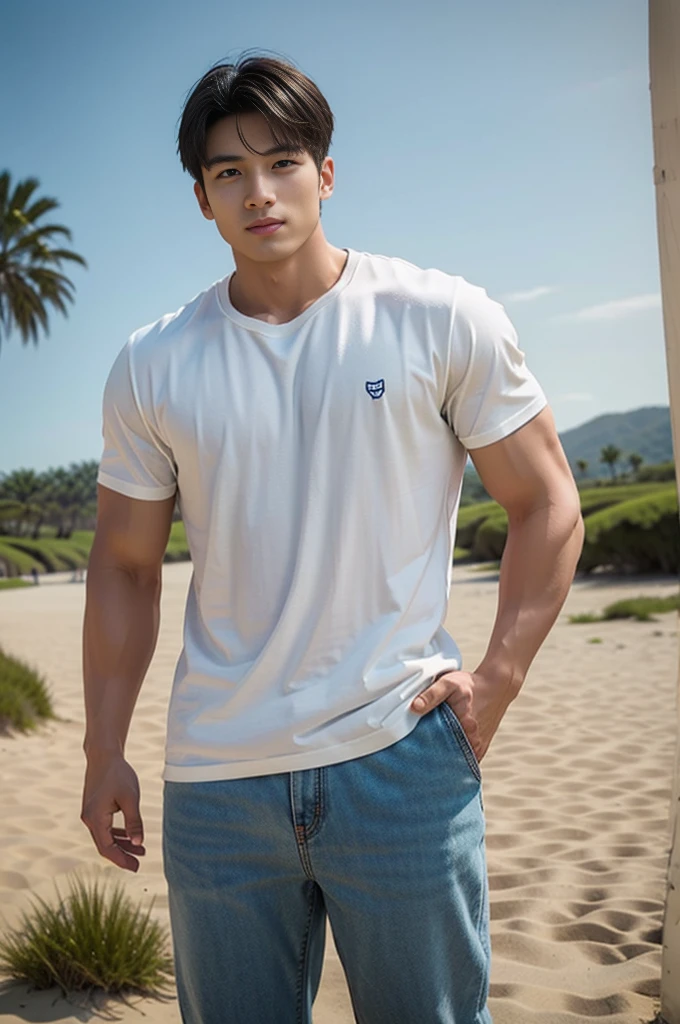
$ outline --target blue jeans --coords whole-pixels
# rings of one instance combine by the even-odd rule
[[[309,1024],[321,974],[327,915],[345,974],[357,1024],[492,1024],[487,1004],[490,964],[489,908],[484,815],[479,764],[454,712],[444,703],[420,719],[409,735],[379,752],[325,767],[232,780],[164,783],[163,846],[179,1003],[184,1024]]]

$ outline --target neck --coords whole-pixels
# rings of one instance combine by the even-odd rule
[[[231,278],[229,290],[231,302],[237,310],[245,315],[274,323],[284,323],[295,318],[335,284],[343,270],[347,256],[346,251],[329,245],[319,225],[297,252],[282,260],[271,262],[257,262],[233,250],[236,272]]]

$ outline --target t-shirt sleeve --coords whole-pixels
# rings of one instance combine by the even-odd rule
[[[485,289],[471,284],[461,278],[457,289],[450,340],[449,361],[442,414],[465,449],[475,449],[502,439],[518,429],[535,416],[549,403],[538,381],[527,367],[524,354],[519,347],[517,333],[502,305],[489,297]]]
[[[103,428],[104,449],[99,465],[98,482],[104,486],[133,498],[148,500],[160,500],[172,496],[177,489],[176,468],[171,451],[152,428],[141,407],[133,375],[130,341],[116,358],[105,385],[103,400]]]

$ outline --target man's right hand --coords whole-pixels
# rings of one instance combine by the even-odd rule
[[[143,827],[140,811],[140,789],[137,774],[120,753],[89,755],[84,785],[81,819],[89,830],[100,854],[121,868],[137,872],[140,865],[138,858],[146,853],[143,843]],[[113,827],[113,816],[118,811],[122,811],[126,828]]]

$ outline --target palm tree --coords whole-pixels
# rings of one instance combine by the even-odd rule
[[[612,472],[613,480],[616,481],[615,464],[621,459],[621,449],[614,445],[610,444],[601,449],[600,461],[608,465]]]
[[[9,171],[3,171],[0,175],[0,342],[16,328],[25,346],[31,340],[37,345],[39,327],[48,332],[47,304],[51,305],[67,316],[66,300],[73,302],[74,285],[60,270],[62,261],[69,260],[87,266],[83,257],[71,250],[54,247],[52,240],[57,236],[62,236],[71,241],[71,231],[62,225],[37,223],[48,213],[58,208],[59,204],[53,197],[32,198],[41,184],[34,178],[28,178],[20,182],[12,189]]]
[[[24,535],[24,524],[30,523],[31,517],[40,514],[39,501],[43,491],[43,482],[40,476],[31,469],[18,469],[2,477],[0,493],[3,499],[15,502],[17,518],[17,536]]]
[[[640,467],[644,460],[644,459],[639,453],[633,452],[628,457],[628,461],[632,469],[634,477],[637,478],[638,476]]]

